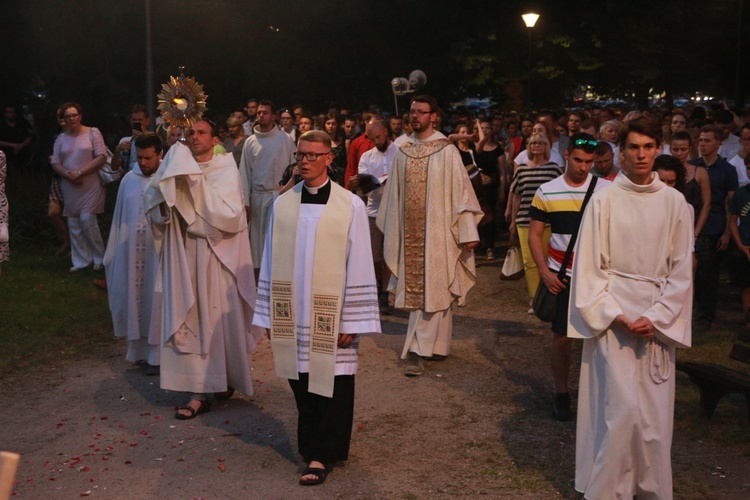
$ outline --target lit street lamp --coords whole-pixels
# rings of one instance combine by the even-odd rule
[[[532,70],[531,54],[532,46],[532,31],[540,16],[538,13],[526,13],[521,16],[525,24],[528,29],[529,37],[528,64],[528,81],[527,85],[528,89],[527,106],[530,111],[531,105],[531,92]]]

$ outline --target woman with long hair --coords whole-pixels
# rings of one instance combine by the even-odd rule
[[[679,131],[671,136],[670,147],[671,155],[681,163],[685,171],[685,185],[682,191],[688,203],[694,208],[695,216],[695,237],[697,238],[705,225],[710,211],[711,201],[711,192],[708,173],[705,167],[693,165],[688,161],[692,147],[692,137],[687,131]]]
[[[326,131],[331,138],[332,144],[331,152],[333,153],[334,157],[330,167],[329,173],[332,180],[342,186],[344,186],[347,160],[347,154],[344,135],[341,126],[341,119],[334,113],[328,113],[325,118],[324,126]]]
[[[72,273],[93,265],[95,270],[102,269],[104,246],[97,220],[97,214],[104,212],[105,191],[99,180],[98,172],[105,163],[107,150],[99,130],[82,124],[83,109],[79,103],[69,102],[60,107],[64,110],[63,117],[68,128],[56,138],[52,159],[52,168],[61,178],[61,185],[64,201],[63,217],[67,217],[71,243]]]
[[[479,141],[476,145],[476,161],[477,165],[484,175],[482,179],[482,198],[486,201],[486,205],[489,212],[484,216],[491,219],[479,228],[480,241],[482,248],[486,249],[486,259],[494,259],[494,249],[498,222],[496,217],[499,206],[504,206],[506,190],[509,184],[508,180],[512,175],[507,166],[504,150],[493,133],[491,124],[487,119],[479,123],[480,129],[484,136],[484,141]]]

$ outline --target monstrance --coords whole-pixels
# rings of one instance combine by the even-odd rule
[[[181,131],[180,141],[185,143],[185,129],[191,127],[193,123],[199,120],[207,109],[206,104],[207,95],[203,91],[203,87],[192,77],[186,77],[183,71],[185,66],[179,66],[180,72],[178,77],[170,76],[169,82],[162,84],[162,92],[157,96],[159,101],[158,109],[165,120],[171,125],[180,127]]]

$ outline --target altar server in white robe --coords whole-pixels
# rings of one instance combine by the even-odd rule
[[[660,153],[660,124],[638,119],[630,122],[619,134],[622,171],[610,187],[593,194],[582,220],[573,268],[568,337],[584,339],[578,405],[575,488],[589,499],[628,498],[672,499],[671,445],[673,428],[675,378],[675,348],[691,347],[693,223],[684,195],[662,183],[652,170],[655,156]]]
[[[303,181],[277,199],[273,206],[260,272],[255,324],[269,329],[277,375],[289,379],[298,408],[298,447],[307,466],[299,484],[309,485],[322,484],[334,463],[348,460],[354,409],[354,377],[357,371],[359,335],[380,333],[381,329],[367,215],[364,204],[359,198],[330,180],[328,170],[333,158],[330,138],[324,131],[308,131],[300,137],[296,158]]]
[[[154,317],[157,322],[152,325],[153,295],[158,263],[152,232],[144,213],[143,194],[153,174],[158,170],[162,157],[162,142],[155,134],[140,135],[135,142],[138,163],[123,178],[120,184],[109,237],[103,261],[107,278],[109,307],[112,315],[115,337],[127,338],[126,360],[131,362],[144,361],[148,362],[147,375],[159,374],[160,350],[158,316]]]
[[[179,420],[192,418],[209,410],[208,394],[213,392],[216,398],[230,397],[235,388],[247,395],[252,394],[251,353],[263,331],[251,326],[256,293],[243,199],[236,165],[231,155],[215,155],[212,150],[218,139],[209,122],[200,119],[190,131],[189,148],[179,143],[173,145],[144,193],[145,210],[151,222],[160,262],[155,294],[161,305],[161,388],[189,393],[191,400],[174,414]]]

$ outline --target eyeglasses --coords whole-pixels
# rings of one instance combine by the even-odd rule
[[[411,110],[410,110],[409,114],[413,116],[422,116],[426,114],[432,113],[432,111],[426,111],[413,109]]]
[[[72,119],[76,118],[80,116],[80,114],[67,114],[66,116],[65,114],[63,118],[67,120],[68,119]]]
[[[529,143],[530,146],[539,145],[546,145],[546,143],[544,142],[538,141],[534,141]]]
[[[325,155],[330,154],[330,151],[325,153],[303,152],[298,152],[294,154],[295,161],[301,161],[304,157],[309,162],[315,162],[321,156]]]

